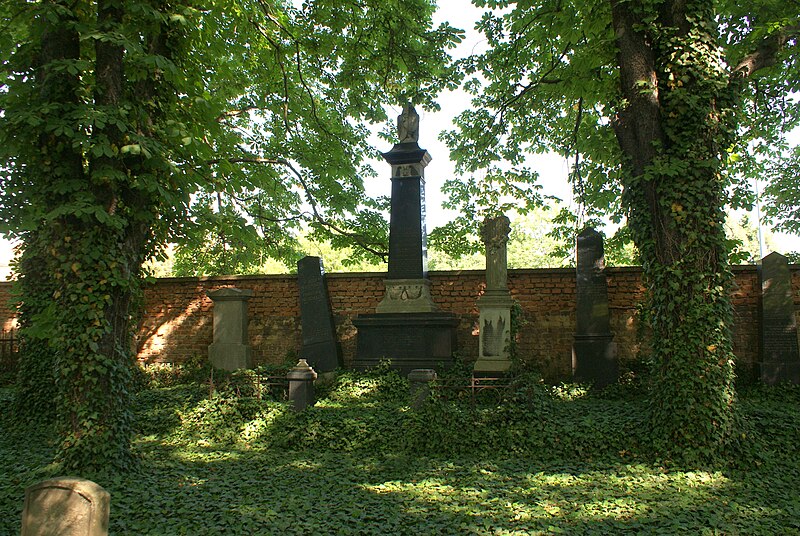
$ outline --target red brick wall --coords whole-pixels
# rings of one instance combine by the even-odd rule
[[[301,346],[297,280],[292,275],[202,278],[162,278],[146,289],[143,316],[135,341],[139,359],[146,361],[178,362],[193,356],[205,356],[212,339],[212,302],[207,296],[207,291],[228,286],[254,290],[249,305],[249,336],[255,363],[281,363],[296,356]],[[548,380],[568,379],[571,367],[571,349],[575,319],[575,269],[536,269],[532,270],[509,270],[509,285],[512,295],[522,306],[524,321],[518,340],[518,353],[526,362],[539,368]],[[612,329],[623,366],[630,365],[647,352],[646,337],[640,328],[637,310],[643,295],[640,268],[608,268],[607,272]],[[355,354],[356,332],[351,320],[360,313],[372,313],[383,296],[385,273],[352,273],[348,274],[327,274],[329,292],[335,321],[346,364],[351,362]],[[458,353],[465,360],[476,359],[478,351],[476,300],[484,288],[483,271],[430,272],[432,298],[442,310],[458,314],[461,320],[458,330]],[[733,337],[739,375],[749,379],[758,354],[758,278],[755,266],[734,267],[736,285],[732,297],[735,310]],[[0,283],[0,327],[10,327],[14,312],[9,305],[10,283]],[[800,308],[800,265],[791,265],[796,307]]]

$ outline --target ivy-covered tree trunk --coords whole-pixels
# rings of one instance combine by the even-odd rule
[[[171,57],[186,35],[174,6],[162,0],[97,0],[89,11],[71,2],[49,0],[34,8],[32,49],[37,56],[35,80],[19,92],[36,113],[32,120],[24,108],[9,107],[10,121],[27,121],[38,141],[36,150],[26,153],[23,142],[14,187],[24,192],[28,202],[21,220],[31,227],[23,235],[23,253],[19,264],[21,305],[20,312],[24,343],[16,408],[32,419],[54,414],[61,441],[57,456],[65,470],[84,473],[111,468],[124,469],[131,464],[131,428],[130,393],[133,362],[131,351],[132,322],[140,291],[142,263],[151,254],[161,224],[158,216],[181,208],[164,194],[171,185],[172,168],[164,139],[166,116],[176,110],[177,92],[165,70],[179,73]],[[139,13],[142,20],[130,27],[128,9]],[[177,124],[177,113],[170,120]]]
[[[56,416],[56,373],[58,350],[50,344],[47,327],[56,323],[48,317],[55,309],[51,301],[58,282],[53,279],[51,257],[48,253],[49,244],[48,229],[40,228],[29,232],[22,255],[17,266],[19,287],[21,297],[19,321],[22,340],[15,411],[21,420],[39,419],[47,421]],[[47,15],[63,8],[65,2],[51,0],[43,3],[41,14],[41,44],[34,66],[37,94],[34,103],[46,110],[51,116],[65,118],[73,115],[80,102],[80,83],[77,73],[58,67],[66,63],[78,61],[80,54],[79,36],[74,27],[76,20],[68,12],[59,20]],[[41,186],[48,187],[67,181],[81,180],[83,173],[82,153],[73,146],[72,136],[45,130],[34,138],[35,148],[30,157],[30,182],[43,182]],[[61,200],[39,198],[31,201],[51,206]]]
[[[709,460],[731,438],[734,422],[733,352],[729,328],[732,319],[729,293],[732,277],[728,264],[723,221],[724,187],[722,153],[727,147],[732,133],[728,79],[717,44],[713,3],[702,1],[627,2],[612,0],[612,16],[619,53],[621,89],[626,100],[614,126],[628,168],[623,183],[629,225],[642,259],[648,295],[647,315],[653,330],[653,363],[651,423],[656,445],[687,460]]]

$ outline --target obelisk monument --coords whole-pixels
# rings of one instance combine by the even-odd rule
[[[452,362],[452,353],[455,348],[455,327],[459,320],[451,313],[439,312],[432,299],[426,264],[425,187],[424,170],[431,158],[428,152],[419,146],[419,117],[413,106],[407,103],[398,119],[397,129],[398,141],[391,150],[382,155],[392,168],[388,273],[385,282],[385,295],[373,314],[360,315],[352,322],[358,329],[357,351],[354,366],[360,369],[376,366],[383,358],[391,360],[392,366],[406,373],[414,369],[427,369]]]

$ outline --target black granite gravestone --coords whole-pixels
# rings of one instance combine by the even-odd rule
[[[359,315],[353,322],[358,329],[357,354],[353,366],[358,370],[373,368],[385,359],[390,360],[392,368],[398,370],[403,376],[415,369],[449,367],[452,363],[452,355],[456,345],[455,329],[460,321],[453,314],[441,312],[435,313],[380,313]]]
[[[392,183],[390,213],[389,262],[385,296],[378,306],[375,314],[363,314],[352,320],[358,331],[356,355],[353,367],[360,369],[374,367],[384,359],[390,359],[393,367],[406,374],[415,369],[430,369],[442,364],[452,364],[452,354],[456,347],[455,328],[459,322],[455,315],[438,311],[432,300],[426,268],[426,245],[424,179],[424,169],[432,157],[418,145],[419,117],[411,105],[406,105],[398,121],[398,143],[382,156],[392,167]]]
[[[328,372],[341,367],[341,354],[336,339],[335,326],[330,305],[322,260],[320,257],[308,256],[298,261],[298,278],[302,333],[302,346],[300,357],[305,360],[318,372]]]
[[[760,367],[760,378],[765,384],[773,385],[785,382],[800,383],[800,351],[798,347],[797,330],[791,281],[791,275],[786,257],[774,252],[764,258],[760,267],[760,274],[762,290],[760,316],[761,354]]]
[[[576,279],[577,283],[576,328],[573,350],[573,375],[576,380],[591,382],[598,388],[616,382],[618,375],[618,368],[615,345],[612,341],[613,335],[610,329],[607,285],[605,274],[603,238],[596,230],[587,227],[577,238],[577,260]]]

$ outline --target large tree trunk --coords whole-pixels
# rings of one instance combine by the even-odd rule
[[[15,412],[22,421],[36,420],[51,420],[56,414],[56,384],[58,349],[52,346],[45,324],[52,324],[52,299],[59,283],[51,277],[56,261],[48,251],[51,240],[52,227],[43,226],[28,235],[19,265],[19,287],[22,298],[19,310],[19,318],[22,343],[15,406]],[[39,101],[43,107],[52,107],[50,118],[70,117],[79,103],[80,82],[78,75],[57,67],[59,63],[80,59],[80,39],[74,27],[75,18],[65,15],[58,17],[47,16],[50,11],[61,11],[69,3],[59,0],[43,1],[39,22],[41,26],[41,46],[36,63],[35,75]],[[56,184],[68,181],[82,181],[84,172],[82,153],[74,147],[70,135],[50,133],[42,133],[38,138],[38,151],[30,167],[36,174],[32,180]],[[37,199],[31,201],[52,208],[65,199]]]
[[[161,150],[161,122],[177,100],[176,92],[156,65],[138,63],[135,84],[125,80],[126,52],[120,38],[129,27],[124,1],[97,0],[95,28],[82,11],[79,22],[66,1],[48,0],[39,7],[40,65],[34,82],[38,92],[33,101],[44,110],[39,147],[24,170],[33,218],[38,219],[35,230],[28,233],[20,265],[21,317],[25,341],[17,407],[27,407],[30,417],[54,409],[61,440],[58,457],[65,469],[83,474],[110,468],[124,469],[131,464],[131,322],[140,289],[142,263],[149,253],[163,202],[159,194],[171,170],[166,155],[122,150],[135,140]],[[170,57],[171,38],[178,47],[184,37],[183,30],[166,15],[172,7],[163,0],[152,0],[152,7],[166,16],[155,19],[131,37],[140,40],[151,56]],[[79,28],[91,29],[92,40],[80,38]],[[85,64],[73,60],[94,61],[94,69],[81,73]],[[86,54],[88,45],[94,45],[94,54]]]
[[[611,0],[612,12],[619,53],[620,78],[626,105],[620,112],[614,126],[620,146],[627,159],[624,200],[628,213],[628,223],[642,258],[648,294],[647,315],[653,330],[653,372],[651,420],[655,441],[666,451],[687,459],[711,459],[731,435],[733,424],[733,358],[730,333],[731,311],[729,293],[731,280],[724,234],[723,188],[720,148],[727,141],[731,126],[724,124],[724,110],[720,110],[727,81],[717,51],[713,12],[707,2],[665,1],[646,7],[636,3]]]

